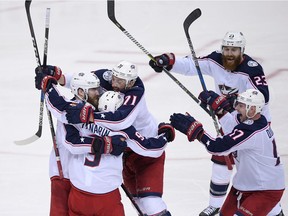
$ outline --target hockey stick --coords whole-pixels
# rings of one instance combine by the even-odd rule
[[[43,91],[41,91],[40,102],[40,107],[39,120],[38,129],[36,133],[32,136],[28,138],[23,140],[15,141],[13,142],[17,145],[24,145],[29,144],[35,141],[41,137],[42,133],[43,116],[44,100],[44,95]],[[32,22],[30,11],[31,0],[26,0],[25,3],[26,14],[27,16],[29,27],[32,39],[32,42],[35,54],[37,65],[39,66],[41,65],[40,60],[37,44],[35,35]]]
[[[139,216],[145,216],[137,204],[133,198],[133,197],[124,184],[122,182],[121,186],[126,195],[130,200],[133,205],[137,211]]]
[[[30,11],[30,7],[32,0],[26,0],[25,3],[25,7],[31,35],[32,39],[32,42],[36,59],[37,65],[37,66],[41,66],[41,62],[35,35],[32,21]],[[47,108],[47,114],[49,122],[52,139],[53,143],[53,147],[55,152],[56,160],[60,179],[64,178],[63,177],[63,172],[58,148],[56,142],[56,136],[50,111]],[[18,144],[23,145],[28,144],[36,140],[40,137],[42,133],[42,129],[44,101],[44,93],[42,90],[41,93],[40,107],[39,122],[39,127],[38,131],[40,131],[37,135],[37,133],[33,136],[23,141],[26,141],[24,142],[18,141]],[[45,33],[44,54],[43,61],[46,65],[47,62],[48,42],[49,31],[50,19],[50,8],[47,8],[46,12],[45,27]]]
[[[115,14],[115,0],[107,0],[107,10],[109,19],[123,32],[126,36],[144,52],[149,58],[155,62],[157,62],[156,61],[152,55],[132,36],[116,19]],[[199,105],[210,115],[211,115],[209,109],[208,111],[207,107],[202,104],[201,103],[196,96],[193,95],[180,81],[176,78],[165,68],[163,68],[164,72],[183,90]],[[192,22],[196,20],[199,16],[198,15],[200,14],[196,13],[193,13],[192,11],[193,15],[194,16],[191,16],[194,20],[191,19]]]
[[[184,21],[183,25],[185,33],[189,46],[193,59],[202,87],[203,91],[207,91],[207,87],[206,87],[205,83],[199,64],[191,39],[190,35],[189,34],[189,28],[193,21],[194,21],[195,13],[197,13],[199,18],[201,15],[201,10],[198,8],[197,8],[188,15]],[[217,133],[219,135],[221,134],[218,122],[216,118],[215,114],[212,109],[210,105],[209,107],[210,108],[209,111],[211,116],[213,120],[214,125]],[[226,164],[229,170],[232,170],[233,168],[230,160],[228,156],[224,156]]]
[[[56,140],[56,136],[54,128],[53,121],[51,114],[46,105],[48,120],[49,124],[52,138],[56,161],[59,173],[59,178],[61,179],[64,177],[63,172],[62,166],[60,158],[59,150],[57,146]],[[47,8],[46,10],[45,29],[45,39],[44,48],[43,65],[45,66],[47,65],[47,61],[48,45],[48,40],[50,24],[50,8]]]

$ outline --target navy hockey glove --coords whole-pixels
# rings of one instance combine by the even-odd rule
[[[127,144],[124,137],[120,135],[114,135],[116,136],[108,137],[110,136],[98,137],[98,136],[93,139],[92,147],[93,151],[92,151],[95,155],[99,157],[102,154],[111,154],[117,156],[121,155],[127,146]]]
[[[188,139],[190,142],[195,140],[196,139],[200,140],[202,136],[204,131],[203,129],[203,125],[192,117],[193,116],[188,115],[184,115],[180,113],[174,113],[174,114],[170,116],[170,120],[173,127],[184,134],[186,134]]]
[[[236,93],[232,93],[234,94],[229,94],[225,95],[226,99],[229,103],[231,107],[231,108],[229,112],[231,112],[235,110],[234,108],[234,104],[238,96],[238,94]]]
[[[222,94],[221,96],[216,93],[213,91],[202,91],[199,95],[198,97],[201,101],[202,103],[210,105],[215,112],[215,114],[219,117],[221,117],[224,113],[224,111],[230,112],[232,111],[232,107],[228,100]]]
[[[93,106],[88,103],[81,103],[75,104],[71,103],[69,107],[66,110],[67,113],[66,116],[67,119],[70,124],[86,123],[86,124],[90,122],[90,117],[92,117],[94,122],[93,110],[94,112]]]
[[[45,92],[51,87],[52,83],[57,84],[57,80],[54,77],[50,76],[40,73],[38,73],[37,75],[36,73],[35,80],[35,87],[40,90],[43,90]]]
[[[152,58],[149,62],[149,65],[156,71],[154,72],[158,72],[158,73],[162,72],[164,67],[169,71],[171,70],[175,62],[175,55],[172,53],[166,53],[159,56],[155,56],[154,59],[155,61],[152,60]]]
[[[59,80],[61,78],[62,72],[61,68],[57,66],[47,65],[45,66],[41,65],[43,66],[39,66],[35,68],[35,73],[36,75],[40,73],[45,74],[43,75],[48,75],[53,77],[57,80]]]
[[[158,126],[158,135],[162,134],[163,133],[167,140],[167,142],[172,142],[175,138],[175,131],[171,124],[162,122]]]

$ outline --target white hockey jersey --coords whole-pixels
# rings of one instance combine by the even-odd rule
[[[269,91],[267,82],[262,68],[260,64],[249,56],[244,53],[244,59],[235,71],[228,71],[224,69],[222,62],[222,54],[219,52],[212,52],[212,53],[204,57],[198,59],[199,66],[202,74],[210,76],[214,79],[215,88],[215,92],[221,95],[225,95],[237,93],[241,93],[247,90],[252,88],[257,89],[264,95],[266,104],[263,109],[262,114],[266,117],[269,122],[271,122],[271,118],[270,113],[268,106],[269,98]],[[171,71],[177,73],[188,76],[193,76],[198,74],[196,69],[192,55],[190,55],[183,58],[176,58],[176,60]]]
[[[123,105],[118,108],[115,112],[95,113],[94,114],[95,123],[99,124],[103,124],[107,127],[115,131],[124,129],[132,125],[145,137],[153,137],[157,135],[158,129],[158,125],[156,120],[152,114],[148,110],[145,98],[145,88],[142,80],[138,77],[133,87],[130,89],[124,92],[124,101]],[[99,78],[101,87],[107,90],[113,90],[111,83],[112,71],[107,69],[102,69],[94,71],[95,75]],[[65,86],[68,87],[71,79],[71,75],[65,74],[66,82]]]
[[[137,132],[133,126],[121,131],[113,131],[105,127],[103,123],[101,125],[97,124],[77,124],[72,126],[68,124],[65,116],[67,107],[71,102],[70,100],[66,100],[57,90],[54,85],[45,94],[47,105],[53,116],[57,118],[57,142],[64,175],[65,178],[69,178],[72,184],[79,189],[89,192],[99,194],[109,192],[119,187],[122,182],[122,155],[118,156],[107,154],[102,154],[100,160],[96,159],[91,150],[93,136],[106,136],[121,135],[127,138],[127,145],[135,152],[143,156],[158,157],[162,154],[167,143],[166,137],[162,136],[147,139]],[[57,175],[59,175],[54,152],[53,150],[50,157],[50,177]],[[71,130],[76,127],[76,133]]]
[[[205,132],[201,139],[201,143],[204,144],[208,152],[217,155],[227,155],[231,152],[233,155],[237,171],[233,179],[233,186],[240,191],[274,190],[281,190],[285,188],[285,182],[284,169],[278,154],[274,134],[269,124],[264,116],[257,120],[247,120],[241,124],[237,116],[227,113],[220,120],[221,126],[226,132],[231,131],[226,135],[215,139]]]

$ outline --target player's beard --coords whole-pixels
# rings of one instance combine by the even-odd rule
[[[120,92],[120,88],[111,86],[113,87],[113,91],[118,92]]]
[[[240,55],[236,57],[232,56],[226,56],[222,55],[222,60],[224,68],[229,71],[234,71],[238,66],[241,62],[241,57]]]
[[[94,97],[96,98],[92,98],[88,96],[88,98],[87,102],[94,106],[96,108],[98,108],[98,104],[99,98],[97,97],[98,98]]]

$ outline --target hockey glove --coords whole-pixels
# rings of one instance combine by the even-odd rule
[[[158,126],[158,135],[163,134],[164,134],[164,135],[167,140],[167,142],[172,142],[175,138],[175,131],[171,124],[162,122]]]
[[[190,142],[195,140],[196,139],[200,140],[202,136],[204,131],[203,129],[203,125],[192,117],[193,116],[188,115],[184,115],[180,113],[174,113],[174,114],[170,116],[170,120],[173,127],[177,130],[187,135],[187,137]]]
[[[98,137],[98,136],[93,139],[92,147],[93,151],[92,152],[97,156],[95,157],[100,157],[102,153],[103,154],[111,154],[117,156],[121,155],[127,146],[127,144],[124,137],[120,135],[114,135],[116,136],[108,137],[110,136]]]
[[[66,116],[67,119],[70,124],[86,123],[87,125],[90,121],[90,117],[92,117],[94,122],[94,118],[93,113],[94,109],[93,106],[88,103],[81,103],[75,104],[71,103],[69,107],[66,110],[67,113]]]
[[[232,93],[234,94],[229,94],[225,95],[226,99],[229,103],[231,107],[231,110],[228,112],[231,112],[235,110],[234,107],[235,102],[238,96],[238,94],[236,93]]]
[[[43,75],[48,75],[53,77],[57,80],[59,80],[61,78],[62,72],[61,68],[57,66],[53,66],[49,65],[43,66],[44,65],[40,66],[39,65],[36,69],[35,67],[35,73],[36,75],[40,73],[45,74]]]
[[[149,62],[149,65],[156,71],[154,72],[158,72],[158,73],[162,72],[164,67],[169,71],[171,70],[175,62],[175,55],[172,53],[166,53],[159,56],[155,56],[154,59],[155,61],[152,60],[152,58]]]
[[[40,73],[38,74],[36,74],[35,79],[35,87],[40,90],[43,90],[45,92],[51,87],[52,83],[57,84],[57,80],[54,77],[50,76]]]
[[[202,91],[199,95],[198,97],[201,101],[203,103],[206,105],[210,105],[215,112],[215,113],[218,117],[222,117],[224,115],[224,111],[230,112],[232,111],[232,107],[227,99],[222,94],[221,96],[216,93],[213,91]]]

